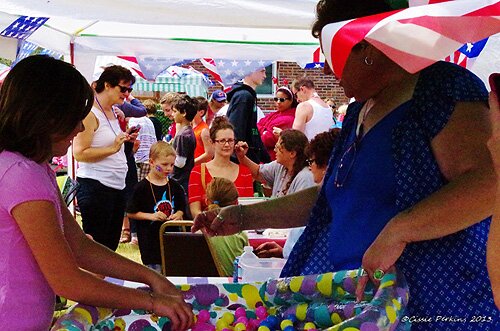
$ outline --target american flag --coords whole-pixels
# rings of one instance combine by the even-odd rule
[[[318,47],[313,54],[312,62],[306,64],[304,68],[307,69],[323,68],[325,59],[323,54],[321,51],[320,47]]]
[[[49,49],[43,48],[36,44],[28,41],[23,39],[17,53],[16,59],[12,65],[13,66],[23,59],[35,53],[42,55],[47,55],[57,59],[62,59],[63,54],[57,52]]]
[[[137,56],[136,60],[145,78],[150,81],[155,81],[156,77],[163,72],[170,66],[180,66],[191,62],[195,59],[187,59],[166,57],[152,56]]]
[[[223,85],[223,82],[221,77],[219,73],[218,74],[217,66],[214,59],[212,58],[200,58],[200,61],[208,71],[214,79],[218,82]]]
[[[474,60],[480,55],[484,48],[488,40],[488,37],[482,40],[475,43],[468,43],[464,45],[459,49],[452,54],[448,56],[443,60],[454,63],[466,68],[471,65]]]
[[[262,68],[269,66],[274,61],[268,60],[246,60],[224,59],[213,59],[213,63],[215,63],[215,67],[212,63],[210,66],[211,70],[217,73],[222,81],[222,85],[225,86],[231,85],[242,79],[246,76]],[[212,70],[215,69],[216,71]]]
[[[11,38],[15,38],[18,39],[23,40],[27,38],[47,21],[50,18],[44,17],[37,17],[21,16],[12,23],[1,32],[0,31],[0,36]]]
[[[500,32],[500,0],[460,0],[419,6],[327,25],[322,29],[321,40],[325,57],[337,76],[341,78],[345,63],[353,46],[365,39],[402,67],[409,72],[414,73],[444,58],[467,43],[473,43]]]

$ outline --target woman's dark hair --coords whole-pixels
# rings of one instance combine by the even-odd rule
[[[332,23],[376,14],[393,10],[389,4],[382,0],[359,0],[355,1],[349,0],[321,0],[317,3],[316,10],[316,20],[313,24],[312,29],[312,35],[317,38],[319,38],[321,31],[325,25]]]
[[[298,102],[291,90],[287,87],[286,86],[282,86],[276,90],[276,93],[281,92],[286,94],[292,101],[290,108],[296,108],[298,104]]]
[[[232,181],[226,178],[218,177],[214,177],[211,182],[207,185],[206,192],[206,198],[212,202],[207,208],[209,210],[220,208],[235,204],[237,202],[239,194],[235,185]]]
[[[321,167],[326,167],[329,160],[330,155],[336,140],[340,133],[340,128],[333,128],[328,131],[317,134],[309,143],[305,150],[305,153],[308,158],[314,157],[315,162],[317,166]]]
[[[215,141],[216,137],[216,133],[220,130],[229,129],[233,131],[234,133],[234,128],[233,126],[225,116],[216,116],[213,121],[211,125],[209,133],[210,133],[210,137],[212,141]]]
[[[117,86],[122,81],[130,83],[130,85],[134,84],[136,80],[129,69],[119,65],[111,65],[113,66],[106,67],[102,73],[97,81],[95,81],[95,90],[98,94],[104,90],[106,81],[113,87]]]
[[[63,137],[68,135],[75,129],[79,122],[86,117],[93,105],[94,96],[93,91],[86,80],[75,67],[68,63],[43,55],[29,56],[15,65],[6,78],[0,91],[0,151],[6,150],[20,153],[38,163],[46,161],[52,157],[52,140],[55,135]]]
[[[288,182],[287,183],[285,188],[282,193],[286,194],[291,184],[291,183],[300,171],[307,166],[307,158],[305,154],[305,150],[308,144],[308,139],[302,131],[291,129],[287,129],[282,131],[280,135],[281,141],[281,146],[290,152],[295,151],[296,157],[293,167],[293,171]]]

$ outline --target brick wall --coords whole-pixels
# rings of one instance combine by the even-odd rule
[[[338,85],[338,81],[332,76],[323,74],[323,68],[313,69],[302,69],[299,65],[294,62],[278,62],[277,73],[278,85],[282,85],[284,80],[287,80],[289,87],[294,79],[306,75],[314,81],[318,93],[323,99],[328,98],[333,98],[338,105],[348,102],[348,100],[345,96],[342,88]],[[266,113],[275,109],[274,101],[270,98],[258,98],[258,104]],[[193,62],[185,65],[184,67],[192,66],[195,69],[201,72],[209,75],[212,80],[215,80],[213,78],[199,60]],[[218,83],[209,90],[210,93],[217,89],[222,88]],[[151,93],[151,97],[159,98],[159,93]]]

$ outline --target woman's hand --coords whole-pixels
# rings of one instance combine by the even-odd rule
[[[238,141],[240,142],[237,142],[234,148],[234,150],[238,159],[245,157],[249,148],[248,144],[247,143],[243,141]]]
[[[258,246],[254,251],[255,254],[260,258],[268,258],[272,257],[283,258],[283,249],[280,245],[273,241],[274,242],[266,242]]]
[[[128,141],[128,135],[122,132],[123,133],[119,133],[115,138],[113,145],[113,147],[115,151],[115,153],[119,151],[120,150],[122,145],[127,141]]]
[[[181,291],[178,289],[166,278],[158,274],[154,281],[149,285],[153,291],[153,311],[158,315],[168,317],[172,322],[172,330],[185,330],[190,328],[194,320],[192,309],[184,300]]]
[[[191,231],[193,233],[199,230],[206,231],[207,235],[213,236],[222,235],[222,236],[235,234],[241,231],[240,221],[239,206],[235,205],[236,206],[230,206],[220,209],[205,211],[197,215],[192,226]]]
[[[384,228],[366,251],[362,260],[362,267],[367,274],[360,276],[356,293],[358,301],[361,300],[366,284],[370,278],[377,287],[380,283],[380,280],[373,274],[382,270],[382,274],[387,273],[395,264],[401,255],[407,244],[399,235],[402,231],[396,231],[392,225],[396,222],[393,218]]]
[[[277,138],[279,137],[282,131],[282,129],[278,127],[273,127],[273,135]]]

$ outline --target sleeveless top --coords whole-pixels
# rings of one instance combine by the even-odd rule
[[[196,145],[194,153],[194,158],[196,158],[205,153],[203,141],[201,137],[201,133],[204,128],[208,129],[209,127],[207,123],[203,121],[202,121],[195,127],[193,129],[196,141]]]
[[[499,312],[494,303],[486,266],[486,244],[491,218],[487,218],[461,231],[438,239],[411,243],[406,247],[396,265],[406,278],[410,289],[408,316],[431,317],[431,323],[412,323],[412,330],[495,330],[500,327]],[[411,101],[411,105],[390,133],[395,183],[395,205],[398,212],[408,209],[447,184],[432,153],[431,140],[444,128],[453,112],[456,102],[487,101],[488,94],[482,81],[469,71],[450,63],[438,62],[422,70]],[[331,177],[335,175],[335,167],[344,153],[345,141],[356,128],[358,116],[363,104],[353,103],[349,107],[339,139],[332,153],[323,187],[304,233],[295,246],[282,272],[282,276],[314,274],[338,270],[329,253],[337,243],[332,241],[330,229],[332,220],[332,210],[327,198],[327,185],[331,185]],[[491,321],[483,323],[473,323],[474,316],[484,316]],[[437,316],[457,317],[458,321],[453,322],[438,320]],[[353,219],[350,227],[359,227]]]
[[[305,124],[304,133],[309,140],[311,140],[318,134],[329,130],[334,124],[332,110],[328,107],[322,107],[315,101],[311,99],[306,101],[308,103],[312,106],[313,110],[313,114],[310,120]]]
[[[125,179],[128,168],[123,144],[118,152],[108,156],[100,161],[87,163],[88,162],[79,162],[79,167],[77,170],[77,177],[93,179],[98,181],[105,186],[120,190],[125,189]],[[98,120],[100,124],[94,133],[90,148],[94,148],[107,147],[113,144],[116,135],[122,132],[117,119],[110,119],[109,123],[104,113],[99,109],[94,106],[91,110]]]

